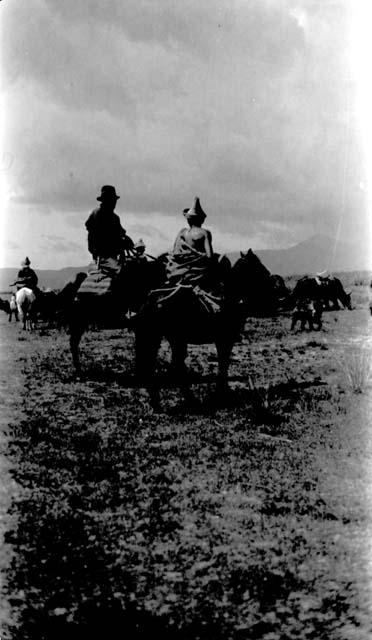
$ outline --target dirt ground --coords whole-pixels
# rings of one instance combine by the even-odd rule
[[[79,638],[97,631],[111,638],[152,638],[156,632],[164,638],[274,640],[289,639],[364,640],[372,638],[372,393],[370,376],[372,345],[371,320],[366,308],[326,313],[323,331],[290,333],[290,317],[248,319],[241,342],[234,347],[229,379],[231,391],[228,406],[221,406],[215,396],[216,357],[213,346],[190,346],[188,362],[196,403],[191,412],[167,375],[169,352],[165,343],[160,352],[158,374],[163,383],[161,412],[153,413],[146,391],[134,385],[133,336],[126,330],[90,331],[82,341],[83,376],[78,380],[73,374],[66,334],[43,328],[29,334],[0,317],[1,459],[0,523],[3,542],[0,563],[2,570],[1,638],[11,640]]]

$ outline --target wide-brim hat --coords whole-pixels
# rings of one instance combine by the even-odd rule
[[[192,207],[183,210],[183,213],[186,218],[195,217],[201,218],[206,218],[207,216],[202,208],[200,204],[200,201],[198,197],[195,197],[194,200]]]
[[[27,256],[23,262],[22,261],[22,266],[29,266],[31,263],[28,257]]]
[[[98,201],[102,201],[106,199],[113,199],[113,198],[117,199],[121,198],[116,193],[115,187],[114,187],[110,185],[106,185],[101,188],[101,194],[97,198]]]

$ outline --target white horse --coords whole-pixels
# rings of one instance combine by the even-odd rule
[[[27,329],[32,330],[34,325],[33,308],[36,298],[35,294],[31,289],[26,287],[23,287],[17,291],[16,296],[16,300],[18,311],[20,318],[23,323],[23,329],[26,330]]]

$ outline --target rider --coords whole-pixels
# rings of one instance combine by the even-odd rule
[[[193,205],[191,208],[184,209],[183,213],[188,223],[189,228],[184,227],[178,234],[175,241],[173,249],[173,254],[185,253],[186,248],[184,243],[196,251],[205,255],[209,258],[213,258],[212,235],[210,231],[202,228],[206,215],[201,206],[199,198],[195,197]]]
[[[104,185],[101,190],[101,195],[96,198],[101,204],[90,215],[85,224],[88,234],[88,249],[97,263],[102,259],[110,258],[118,264],[118,258],[124,251],[133,249],[133,242],[127,235],[121,224],[119,216],[114,212],[117,201],[120,197],[116,193],[115,187],[108,185]]]
[[[30,266],[31,262],[27,256],[21,264],[22,268],[18,273],[16,281],[9,286],[17,286],[17,290],[25,287],[29,288],[35,292],[38,292],[38,278],[34,270]]]
[[[135,259],[142,262],[143,261],[147,261],[146,255],[145,254],[146,246],[142,238],[140,238],[134,245],[133,250],[134,248],[135,255]]]

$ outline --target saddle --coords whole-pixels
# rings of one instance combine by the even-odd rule
[[[109,295],[113,293],[115,289],[115,284],[121,271],[121,266],[118,261],[112,258],[101,259],[98,260],[98,264],[92,263],[88,268],[88,274],[86,278],[80,286],[77,292],[77,296],[79,297],[88,295],[101,297]]]

